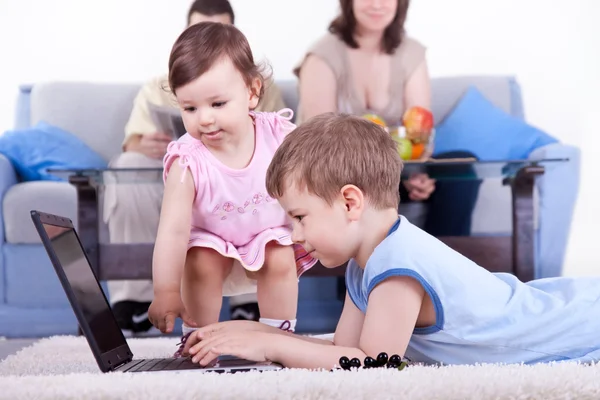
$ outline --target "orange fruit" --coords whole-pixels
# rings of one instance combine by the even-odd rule
[[[376,124],[383,127],[386,127],[386,123],[385,122],[382,118],[375,114],[367,114],[363,116],[363,117],[368,120],[375,123]]]
[[[424,144],[422,143],[413,143],[412,148],[411,157],[410,159],[414,160],[418,159],[423,155],[425,148]]]

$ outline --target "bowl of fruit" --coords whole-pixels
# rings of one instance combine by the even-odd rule
[[[396,141],[399,155],[405,161],[421,159],[428,149],[430,149],[433,143],[435,133],[433,115],[430,110],[423,107],[415,106],[405,110],[400,126],[387,126],[386,122],[380,117],[374,114],[368,114],[363,117],[383,127],[392,137]]]

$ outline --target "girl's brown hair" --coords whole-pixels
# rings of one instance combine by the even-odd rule
[[[173,94],[180,88],[191,82],[209,70],[215,62],[227,57],[242,76],[247,86],[254,89],[253,83],[257,78],[261,83],[260,91],[254,94],[260,99],[264,92],[264,84],[265,78],[262,72],[262,67],[255,64],[250,46],[246,38],[237,28],[232,25],[210,22],[202,22],[187,28],[178,38],[173,46],[169,60],[169,68],[168,79],[170,88]]]
[[[356,29],[357,22],[353,12],[353,0],[340,0],[341,14],[329,25],[329,31],[337,36],[341,39],[351,48],[355,49],[359,47],[354,37]],[[393,20],[385,29],[381,45],[383,51],[388,54],[393,54],[400,44],[405,32],[404,26],[409,6],[409,0],[397,0],[397,9]]]

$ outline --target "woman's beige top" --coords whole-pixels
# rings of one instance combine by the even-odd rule
[[[323,60],[332,70],[335,76],[337,85],[337,111],[357,115],[363,115],[369,113],[377,114],[385,120],[388,125],[397,125],[401,120],[404,109],[404,89],[405,83],[414,71],[425,59],[425,47],[417,41],[409,37],[404,37],[401,43],[391,58],[392,66],[390,79],[389,96],[390,100],[385,108],[378,110],[369,110],[360,102],[354,91],[354,86],[349,65],[348,46],[334,34],[329,33],[316,42],[308,51],[299,65],[294,69],[294,73],[298,76],[303,63],[309,55],[313,55]],[[297,124],[302,123],[301,106],[298,106]]]

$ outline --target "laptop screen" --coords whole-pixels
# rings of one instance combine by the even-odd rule
[[[101,352],[106,353],[124,344],[124,339],[108,303],[80,244],[74,229],[50,224],[42,223],[49,238],[55,254],[59,261],[87,323]]]

